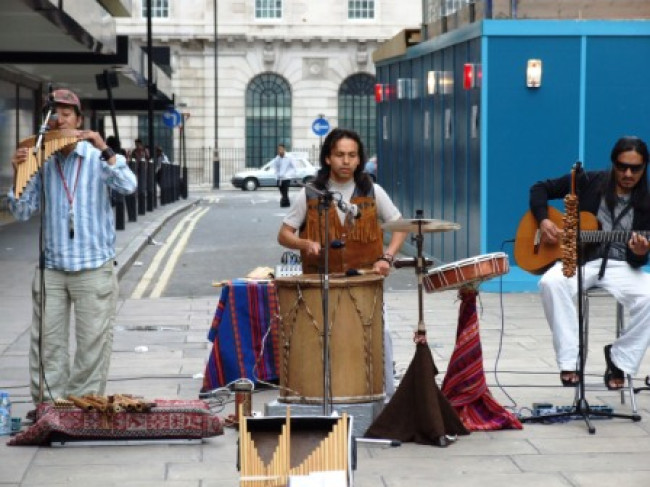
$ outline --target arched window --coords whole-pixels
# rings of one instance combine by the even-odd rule
[[[259,167],[276,155],[277,143],[285,143],[287,150],[291,150],[291,91],[288,82],[279,75],[272,73],[263,73],[253,78],[249,84],[246,93],[246,167]]]
[[[359,133],[366,149],[366,156],[370,157],[376,153],[376,109],[374,95],[375,76],[364,73],[359,73],[350,76],[344,80],[339,89],[338,100],[339,113],[338,118],[340,127],[354,130]]]

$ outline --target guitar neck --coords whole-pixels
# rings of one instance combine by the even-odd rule
[[[631,237],[632,233],[636,233],[647,238],[650,236],[650,231],[625,231],[621,230],[617,231],[602,231],[595,230],[591,231],[581,231],[580,236],[583,243],[602,243],[627,242]]]

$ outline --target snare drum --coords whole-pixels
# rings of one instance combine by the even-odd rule
[[[329,282],[330,359],[331,387],[330,397],[333,403],[370,402],[384,398],[383,329],[383,277],[376,275],[360,276],[341,278],[330,277]],[[323,400],[323,298],[320,279],[317,275],[302,275],[275,279],[280,314],[279,327],[281,344],[280,389],[279,402],[303,402],[320,404]]]
[[[507,255],[502,252],[498,252],[469,258],[434,268],[427,273],[423,280],[423,284],[426,291],[430,293],[459,288],[465,285],[477,284],[484,281],[500,275],[506,274],[509,270],[509,264]]]

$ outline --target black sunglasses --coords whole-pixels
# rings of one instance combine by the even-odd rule
[[[641,172],[645,168],[645,164],[632,164],[616,161],[615,160],[614,165],[617,171],[619,171],[623,173],[627,172],[628,169],[634,174]]]

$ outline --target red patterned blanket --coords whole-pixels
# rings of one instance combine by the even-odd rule
[[[28,429],[18,434],[9,441],[8,445],[47,445],[53,441],[102,440],[183,439],[199,439],[223,434],[223,420],[218,416],[210,412],[208,404],[200,400],[158,400],[149,412],[122,412],[109,415],[95,411],[85,411],[74,406],[61,408],[45,403],[37,406],[35,423]]]

